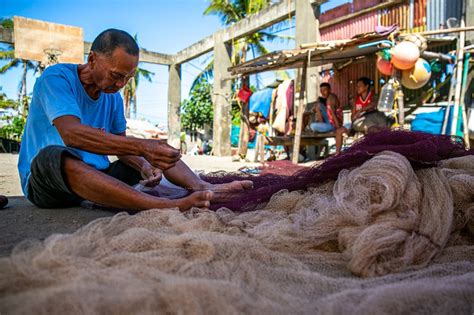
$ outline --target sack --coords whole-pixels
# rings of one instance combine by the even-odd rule
[[[374,127],[379,127],[383,128],[385,127],[387,128],[391,126],[391,122],[389,118],[383,113],[378,111],[373,111],[366,113],[362,116],[354,121],[352,125],[352,129],[357,132],[367,133],[369,128]]]
[[[238,93],[238,97],[242,102],[247,103],[249,99],[252,94],[252,92],[248,87],[244,85],[239,91]]]

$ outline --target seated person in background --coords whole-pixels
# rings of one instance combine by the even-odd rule
[[[312,110],[315,114],[316,118],[316,122],[309,124],[312,131],[321,133],[325,133],[334,131],[342,126],[343,120],[343,111],[339,101],[336,95],[331,92],[331,87],[329,83],[322,83],[320,86],[320,96],[317,103],[314,105]]]
[[[351,126],[341,126],[336,131],[336,155],[341,152],[343,136],[345,134],[352,134],[355,132],[361,132],[366,133],[390,127],[391,124],[388,118],[382,113],[377,110],[378,97],[371,89],[371,80],[366,77],[362,77],[357,80],[356,86],[357,92],[357,97],[352,109],[351,121],[352,121]]]

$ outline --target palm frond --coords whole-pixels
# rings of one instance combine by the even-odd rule
[[[0,74],[2,74],[11,69],[17,66],[20,62],[20,60],[18,59],[12,59],[0,68]]]
[[[213,0],[209,6],[204,10],[204,15],[217,15],[221,20],[224,25],[228,25],[237,21],[240,20],[239,15],[235,7],[232,3],[227,0]]]
[[[142,68],[137,68],[135,76],[134,75],[137,87],[140,79],[140,77],[142,77],[149,82],[152,82],[152,76],[156,75],[155,74],[155,73],[146,69]]]
[[[9,59],[13,59],[15,58],[14,54],[14,50],[0,50],[0,59],[4,60]]]
[[[204,81],[205,79],[208,83],[211,79],[212,81],[213,76],[214,60],[211,60],[206,66],[196,77],[192,83],[191,86],[190,90],[193,90],[196,85],[200,82]]]
[[[257,42],[257,43],[252,44],[252,46],[256,51],[258,54],[259,55],[263,55],[268,53],[269,52],[261,42]]]

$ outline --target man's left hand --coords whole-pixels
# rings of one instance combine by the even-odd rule
[[[143,180],[139,182],[144,186],[151,187],[153,187],[159,184],[162,178],[162,170],[161,170],[150,165],[147,165],[143,167],[141,171],[141,175],[143,179]]]

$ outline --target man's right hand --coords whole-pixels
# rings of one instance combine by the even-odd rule
[[[165,141],[153,139],[140,139],[125,137],[125,133],[118,135],[104,132],[90,126],[82,124],[79,118],[71,115],[67,115],[56,118],[53,122],[65,144],[65,145],[98,154],[107,155],[130,155],[141,156],[147,160],[151,165],[162,170],[166,170],[173,167],[177,163],[181,157],[180,151],[168,145]]]
[[[153,140],[144,140],[143,145],[143,152],[142,156],[153,166],[158,168],[164,171],[175,166],[176,163],[181,159],[181,155],[179,150],[169,145],[165,141],[159,140]]]

